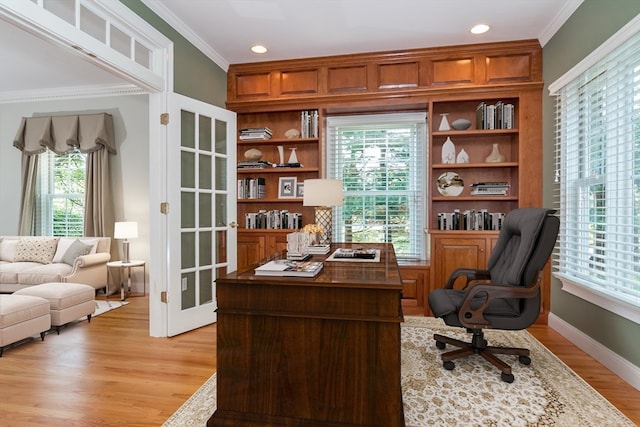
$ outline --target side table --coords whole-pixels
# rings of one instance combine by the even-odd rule
[[[120,272],[126,270],[126,286],[121,274],[120,277],[121,300],[124,301],[131,292],[131,268],[142,267],[143,269],[143,295],[146,295],[146,262],[142,260],[130,260],[129,262],[119,261],[112,261],[107,263],[107,268],[108,274],[106,294],[109,295],[109,285],[113,279],[110,268],[116,268],[120,269]]]

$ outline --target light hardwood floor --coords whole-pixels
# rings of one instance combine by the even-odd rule
[[[80,427],[141,426],[160,426],[216,369],[215,351],[216,345],[215,324],[174,338],[152,338],[148,336],[148,299],[143,297],[130,297],[128,305],[94,318],[89,325],[86,321],[64,328],[59,335],[49,333],[43,343],[38,339],[7,350],[0,359],[0,425],[13,427],[48,426]],[[634,389],[552,330],[543,326],[535,326],[530,330],[541,342],[555,353],[636,423],[640,425],[640,391]]]

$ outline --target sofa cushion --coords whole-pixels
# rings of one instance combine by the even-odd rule
[[[13,284],[18,283],[18,274],[23,271],[33,268],[38,267],[43,265],[38,263],[32,262],[28,262],[10,263],[4,262],[0,264],[0,283]]]
[[[93,246],[89,244],[82,243],[81,241],[76,239],[69,247],[62,258],[62,262],[63,262],[72,266],[76,258],[80,256],[89,254]]]
[[[10,239],[2,238],[0,241],[0,261],[13,262],[15,257],[16,252],[18,243],[18,239]]]
[[[58,238],[52,237],[33,237],[23,237],[19,239],[16,252],[14,259],[14,262],[38,262],[42,264],[47,264],[51,262],[56,250]]]
[[[67,275],[72,271],[72,267],[65,263],[49,263],[51,264],[40,265],[25,269],[18,273],[17,282],[24,285],[36,285],[48,282],[60,282],[63,276]]]

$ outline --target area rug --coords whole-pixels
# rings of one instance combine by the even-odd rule
[[[436,333],[467,339],[467,334],[462,329],[446,327],[440,319],[407,316],[402,326],[402,370],[401,377],[406,427],[449,426],[482,426],[505,427],[529,426],[634,427],[632,422],[526,331],[487,331],[486,336],[492,345],[524,347],[531,349],[532,363],[527,366],[519,364],[516,356],[503,356],[506,363],[511,363],[515,381],[510,384],[503,382],[497,369],[477,355],[457,361],[455,369],[449,372],[443,368],[432,335]],[[203,426],[215,410],[216,392],[216,376],[215,374],[164,423],[163,427]]]
[[[92,316],[95,317],[105,313],[112,310],[122,307],[128,304],[128,301],[106,300],[96,300],[96,309]]]

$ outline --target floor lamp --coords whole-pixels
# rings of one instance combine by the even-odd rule
[[[127,239],[134,238],[138,238],[138,226],[137,222],[116,222],[114,229],[114,239],[124,239],[123,246],[123,262],[127,264],[130,260],[129,253],[129,243]]]
[[[315,223],[324,229],[324,232],[320,233],[319,243],[325,245],[332,243],[332,208],[335,206],[342,206],[343,202],[343,196],[342,181],[329,179],[308,179],[304,181],[304,187],[303,206],[314,206],[315,212]]]

